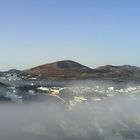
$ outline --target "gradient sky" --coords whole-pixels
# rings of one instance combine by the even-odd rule
[[[23,69],[31,68],[31,67],[50,62],[67,59],[76,61],[93,68],[98,66],[110,64],[115,65],[120,65],[127,64],[140,66],[140,0],[0,0],[0,70],[7,70],[12,68]]]

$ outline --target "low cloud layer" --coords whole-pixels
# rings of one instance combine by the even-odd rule
[[[70,109],[66,106],[48,102],[37,103],[33,102],[32,103],[14,104],[0,104],[0,115],[1,113],[0,122],[0,140],[12,140],[10,139],[18,140],[26,140],[24,139],[33,140],[47,140],[45,139],[54,140],[59,140],[57,139],[66,140],[92,140],[90,139],[99,140],[103,140],[103,138],[108,137],[114,130],[114,135],[118,131],[123,130],[136,129],[140,130],[140,110],[139,112],[140,99],[139,95],[123,95],[118,95],[114,97],[107,98],[100,102],[95,102],[77,105]]]

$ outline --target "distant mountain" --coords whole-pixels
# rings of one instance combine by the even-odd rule
[[[123,65],[123,67],[131,71],[140,71],[140,68],[135,66],[127,65]]]
[[[119,80],[140,80],[140,68],[133,66],[128,65],[120,66],[116,66],[108,65],[99,67],[95,69],[92,69],[88,67],[73,61],[69,60],[63,60],[65,61],[60,61],[43,65],[38,66],[25,71],[24,72],[28,75],[35,76],[33,77],[39,76],[39,77],[53,80],[56,79],[95,79],[102,79]]]
[[[13,69],[10,70],[5,72],[6,73],[10,73],[13,74],[11,73],[15,74],[13,73],[19,74],[23,73],[21,70]]]
[[[92,73],[93,71],[93,69],[87,67],[76,62],[70,60],[66,60],[64,61],[60,61],[56,62],[43,65],[33,68],[30,69],[25,71],[26,74],[34,76],[40,76],[44,78],[53,79],[77,79],[86,78],[87,76],[88,75]]]
[[[2,74],[19,74],[23,73],[23,71],[15,69],[11,69],[7,71],[0,72]]]
[[[111,79],[125,79],[132,78],[134,75],[134,71],[133,71],[126,67],[122,66],[118,66],[106,65],[107,66],[102,66],[95,69],[98,70],[99,75],[100,79],[102,76],[102,78]]]

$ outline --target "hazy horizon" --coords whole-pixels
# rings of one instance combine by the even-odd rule
[[[60,61],[67,61],[68,60],[69,62],[69,60],[72,61],[76,62],[80,64],[88,67],[93,69],[103,66],[109,65],[116,66],[121,66],[128,65],[130,64],[116,65],[108,64],[104,65],[100,65],[95,67],[93,66],[94,67],[86,65],[79,62],[73,60],[67,59],[67,60],[60,60],[51,62],[45,63],[40,64],[29,67],[28,67],[24,69],[13,68],[2,70],[0,71],[6,71],[14,69],[19,70],[27,70],[31,68],[34,68],[39,66],[48,64],[53,63]],[[135,65],[130,65],[131,66],[133,66],[140,67]]]
[[[119,0],[115,1],[109,0],[61,0],[39,0],[41,1],[33,0],[0,0],[0,18],[1,16],[0,28],[1,32],[0,37],[0,47],[1,51],[0,56],[0,71],[12,69],[18,69],[22,70],[34,67],[35,66],[62,60],[72,60],[92,68],[104,65],[127,65],[140,66],[139,58],[140,46],[139,38],[140,34],[140,21],[139,17],[140,11],[139,4],[140,6],[140,1],[136,0]]]

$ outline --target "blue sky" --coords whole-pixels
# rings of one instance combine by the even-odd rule
[[[140,0],[0,0],[0,66],[0,70],[7,70],[12,68],[25,69],[42,64],[55,61],[68,59],[77,61],[90,67],[94,68],[98,66],[110,64],[115,65],[120,65],[127,64],[140,66],[139,56],[140,50]]]

